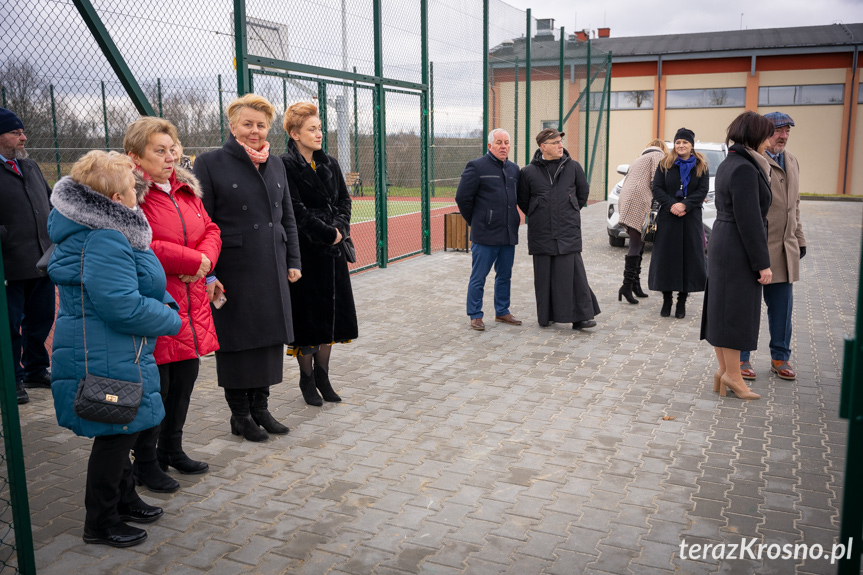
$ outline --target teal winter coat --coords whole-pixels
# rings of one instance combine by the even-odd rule
[[[165,415],[160,394],[160,378],[153,354],[157,336],[178,334],[181,326],[176,303],[166,291],[166,276],[154,253],[149,249],[152,233],[142,212],[130,209],[65,176],[56,184],[51,197],[54,208],[49,215],[48,226],[49,236],[56,246],[47,270],[59,293],[59,310],[55,326],[52,361],[52,390],[58,423],[81,436],[91,437],[118,434],[131,434],[158,425]],[[73,405],[79,383],[86,373],[128,381],[143,381],[143,397],[136,418],[127,425],[101,423],[81,419],[75,414]],[[86,326],[87,364],[85,368],[84,330]],[[82,259],[83,263],[83,309],[82,304]]]

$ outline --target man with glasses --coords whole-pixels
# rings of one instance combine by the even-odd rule
[[[790,344],[792,331],[791,320],[793,301],[793,282],[799,280],[800,261],[806,254],[806,244],[800,215],[799,166],[797,159],[786,148],[791,129],[796,124],[789,115],[777,111],[764,115],[774,123],[775,131],[768,144],[765,155],[772,169],[771,184],[772,202],[767,215],[768,227],[768,245],[772,283],[763,286],[763,296],[767,309],[770,337],[771,371],[783,380],[796,380],[796,374],[789,363],[791,351]],[[750,351],[743,350],[740,357],[742,377],[748,380],[756,380],[756,374],[750,362]]]
[[[24,147],[26,140],[23,123],[15,113],[0,107],[0,233],[11,334],[18,403],[27,403],[30,399],[24,387],[50,387],[49,356],[45,343],[54,321],[54,287],[46,273],[36,268],[36,264],[51,245],[47,230],[51,190],[35,161],[28,159]]]
[[[521,217],[518,212],[516,189],[518,182],[519,169],[517,165],[509,161],[510,137],[504,129],[494,129],[488,135],[487,147],[489,152],[479,159],[468,162],[459,182],[456,194],[456,200],[460,213],[470,226],[472,267],[467,296],[467,314],[470,319],[470,328],[484,332],[482,301],[486,279],[493,265],[496,273],[494,292],[495,321],[516,326],[523,323],[512,315],[509,308],[512,270]]]
[[[588,204],[589,186],[581,165],[571,158],[562,143],[563,133],[547,127],[535,137],[539,148],[530,164],[522,169],[519,182],[518,205],[528,218],[528,249],[534,260],[534,280],[538,322],[544,327],[554,323],[572,323],[573,330],[597,326],[594,317],[601,312],[597,300],[588,283],[581,254],[582,246],[580,210]]]

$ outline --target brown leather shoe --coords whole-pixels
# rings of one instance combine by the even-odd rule
[[[506,323],[512,325],[522,325],[522,321],[516,319],[511,313],[504,316],[496,316],[495,319],[496,322],[501,322]]]
[[[750,363],[751,362],[740,362],[740,370],[743,380],[756,380],[756,374]]]
[[[470,323],[470,327],[475,330],[479,331],[483,331],[485,330],[485,326],[482,320],[482,318],[474,318],[476,319],[471,319]]]
[[[771,367],[771,371],[777,374],[779,378],[786,380],[796,380],[796,374],[787,361],[779,360],[772,360]]]

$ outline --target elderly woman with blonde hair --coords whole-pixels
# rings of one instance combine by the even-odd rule
[[[661,161],[665,158],[667,151],[665,143],[660,138],[651,141],[636,160],[631,165],[624,181],[619,198],[620,223],[626,227],[629,240],[629,250],[625,258],[625,264],[623,284],[618,293],[618,301],[625,297],[630,304],[640,303],[633,295],[643,298],[649,296],[641,289],[640,276],[644,243],[641,233],[646,217],[650,214],[653,200],[652,185],[654,176]]]
[[[269,433],[284,434],[290,430],[277,421],[268,409],[270,387],[283,381],[284,346],[294,340],[289,284],[301,278],[301,261],[294,213],[284,164],[278,157],[271,157],[267,136],[276,113],[273,105],[260,95],[248,94],[231,102],[227,110],[231,133],[222,148],[199,155],[194,165],[194,172],[201,184],[204,208],[221,230],[222,247],[218,263],[209,273],[208,288],[214,306],[213,317],[220,347],[216,354],[218,384],[223,388],[231,413],[231,432],[251,441],[265,441]]]
[[[177,165],[177,130],[171,122],[158,117],[142,117],[128,126],[123,143],[125,151],[135,164],[136,189],[141,207],[153,230],[152,248],[167,274],[168,291],[179,305],[183,326],[178,335],[160,337],[157,342],[155,355],[161,379],[161,392],[166,414],[159,428],[141,434],[134,448],[135,458],[133,473],[137,482],[156,492],[172,492],[179,489],[179,483],[165,473],[170,466],[185,474],[199,474],[207,471],[208,463],[191,459],[182,448],[183,429],[189,408],[192,391],[198,375],[201,357],[219,349],[204,278],[217,261],[221,246],[220,231],[203,207],[201,186],[193,174]]]
[[[48,222],[49,234],[56,246],[48,266],[49,275],[58,288],[60,306],[55,326],[52,363],[52,390],[58,423],[80,436],[95,437],[88,464],[84,502],[86,510],[83,539],[87,543],[124,547],[140,544],[148,533],[125,522],[150,523],[164,514],[161,508],[145,504],[136,493],[129,454],[139,434],[158,426],[164,415],[160,392],[160,378],[154,355],[157,337],[177,334],[182,326],[176,304],[166,289],[166,275],[150,246],[152,231],[142,212],[138,211],[130,158],[113,152],[90,151],[73,166],[69,175],[56,184],[51,197],[53,206]],[[131,386],[139,381],[144,391],[134,419],[128,423],[107,423],[79,416],[75,406],[80,380],[85,375],[126,381]]]

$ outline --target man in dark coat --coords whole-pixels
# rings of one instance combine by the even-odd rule
[[[580,210],[586,206],[589,194],[589,184],[579,163],[571,159],[562,142],[563,133],[549,128],[541,131],[535,138],[539,147],[531,163],[521,170],[518,192],[518,205],[528,218],[528,252],[534,256],[534,276],[538,321],[542,327],[555,322],[572,323],[573,330],[597,326],[593,318],[601,312],[597,300],[589,285],[581,255],[582,243],[580,224]]]
[[[486,278],[493,265],[496,271],[494,294],[495,321],[520,326],[522,322],[510,313],[510,298],[511,278],[520,221],[517,205],[518,166],[508,160],[510,137],[506,130],[496,129],[488,134],[487,155],[468,163],[461,177],[456,195],[456,200],[461,214],[470,226],[472,267],[467,296],[467,311],[472,329],[481,331],[485,329],[483,321],[482,302]]]
[[[790,344],[792,331],[791,320],[793,304],[793,282],[799,280],[800,261],[806,254],[806,245],[800,213],[799,164],[796,157],[785,149],[792,128],[795,124],[789,115],[776,111],[765,115],[776,127],[764,154],[772,170],[770,182],[772,201],[767,215],[768,225],[767,232],[772,282],[763,286],[763,298],[766,305],[770,335],[771,369],[780,379],[795,380],[797,375],[789,363],[791,352]],[[750,351],[743,350],[741,354],[741,373],[744,379],[755,380],[756,374],[750,363]]]
[[[5,275],[18,403],[25,403],[30,400],[24,387],[50,387],[49,354],[44,345],[54,321],[54,287],[46,273],[36,268],[37,262],[51,245],[47,230],[47,220],[51,207],[49,198],[51,191],[36,162],[27,158],[24,149],[26,139],[23,123],[15,113],[0,107],[0,237]]]

